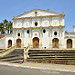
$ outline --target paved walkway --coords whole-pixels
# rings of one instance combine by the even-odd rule
[[[66,65],[54,64],[50,64],[38,63],[25,62],[21,64],[17,64],[5,62],[0,62],[0,65],[6,65],[18,67],[28,68],[41,69],[47,69],[51,70],[64,71],[75,72],[75,65]]]

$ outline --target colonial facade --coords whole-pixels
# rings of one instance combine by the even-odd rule
[[[25,12],[22,14],[18,16],[14,17],[13,17],[12,21],[13,19],[13,33],[12,35],[8,35],[1,39],[0,40],[0,44],[1,44],[0,48],[8,48],[12,46],[16,46],[18,48],[26,48],[28,45],[29,44],[31,48],[51,48],[49,49],[54,48],[75,48],[75,26],[73,26],[74,28],[74,32],[68,33],[67,31],[66,34],[64,30],[65,26],[64,21],[65,14],[63,13],[58,13],[50,11],[38,9],[35,9],[28,12]]]

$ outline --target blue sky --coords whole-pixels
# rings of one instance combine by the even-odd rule
[[[59,12],[60,13],[64,11],[64,12],[66,16],[65,17],[65,30],[69,31],[67,32],[72,32],[73,31],[73,27],[71,26],[75,25],[75,0],[0,0],[0,22],[1,22],[5,19],[13,21],[12,20],[13,16],[16,16],[21,14],[25,12],[24,11],[26,12],[32,10],[36,8],[45,10],[50,9],[50,11]]]

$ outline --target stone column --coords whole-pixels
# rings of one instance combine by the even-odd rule
[[[62,48],[62,41],[61,36],[62,38],[62,32],[60,27],[60,37],[59,44],[59,48]]]
[[[42,28],[40,28],[40,48],[42,48]]]
[[[42,17],[40,20],[40,48],[42,48]]]
[[[52,29],[50,27],[50,48],[52,48]]]
[[[24,48],[24,28],[22,28],[22,48]]]
[[[50,17],[50,48],[52,48],[52,30],[51,25],[52,21],[52,17]]]
[[[30,47],[32,47],[32,28],[30,28]],[[30,19],[30,27],[32,27],[32,19]]]
[[[59,17],[59,23],[61,26],[61,17]]]
[[[32,35],[31,31],[32,33],[32,29],[30,29],[30,47],[32,47],[32,38],[31,33]]]
[[[50,27],[52,22],[52,17],[50,17]]]
[[[14,46],[16,46],[16,30],[14,28],[14,35],[13,33],[14,37]]]

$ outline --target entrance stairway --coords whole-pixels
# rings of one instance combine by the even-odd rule
[[[40,62],[45,63],[50,63],[63,64],[71,65],[75,65],[75,50],[67,49],[69,50],[40,50],[36,49],[38,50],[34,49],[36,50],[31,49],[31,51],[30,49],[28,53],[29,57],[27,58],[27,62],[28,61],[32,62],[30,61],[35,62],[37,62],[42,63]]]
[[[2,57],[0,57],[0,61],[8,62],[15,63],[23,63],[24,59],[24,50],[22,49],[15,49],[15,50],[8,54]]]
[[[7,50],[5,49],[0,49],[0,54],[5,52]]]

